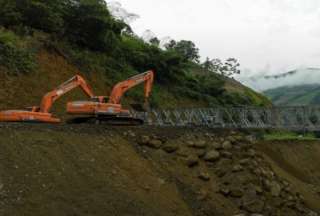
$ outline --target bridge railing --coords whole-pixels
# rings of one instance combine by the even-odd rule
[[[164,109],[152,110],[148,112],[133,112],[132,114],[137,117],[144,119],[146,124],[160,126],[205,126],[213,128],[245,128],[278,129],[301,130],[320,130],[320,107],[314,106],[308,107],[273,107],[269,108],[255,107],[222,107],[200,108],[178,109]]]

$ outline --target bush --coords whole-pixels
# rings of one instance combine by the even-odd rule
[[[9,69],[12,73],[17,74],[22,73],[26,73],[30,72],[34,70],[36,65],[35,62],[34,56],[28,51],[24,49],[20,49],[11,45],[4,44],[0,43],[0,65],[1,65]]]
[[[27,73],[33,71],[36,65],[34,56],[27,48],[21,47],[20,46],[20,38],[13,33],[14,32],[6,31],[0,28],[0,65],[7,68],[10,72],[15,74],[22,73]]]
[[[18,36],[12,32],[11,31],[7,31],[3,29],[0,28],[0,44],[4,44],[13,46],[17,44],[19,41],[20,40]]]

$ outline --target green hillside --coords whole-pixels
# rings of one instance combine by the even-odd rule
[[[320,85],[315,84],[313,85],[308,85],[290,86],[282,87],[268,90],[264,92],[272,101],[275,105],[295,106],[306,105],[320,105]]]
[[[20,1],[0,0],[0,83],[2,87],[0,91],[0,109],[6,109],[15,107],[28,106],[38,103],[42,95],[76,73],[82,74],[93,87],[97,95],[107,95],[114,84],[127,78],[132,75],[152,69],[156,71],[156,80],[151,99],[151,106],[163,108],[220,105],[269,105],[271,101],[243,86],[235,81],[204,69],[198,61],[197,49],[192,42],[182,41],[170,46],[167,50],[160,49],[157,43],[146,43],[134,34],[128,25],[112,17],[104,0],[24,0]],[[143,100],[143,90],[141,86],[128,93],[124,102],[127,106],[131,102],[139,102]],[[75,92],[71,99],[83,96]],[[62,100],[61,105],[66,101]]]

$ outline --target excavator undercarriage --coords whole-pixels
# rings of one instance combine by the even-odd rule
[[[0,112],[0,122],[25,122],[44,123],[60,123],[61,121],[60,119],[53,116],[52,114],[48,113],[35,112],[24,110],[6,110],[8,111],[4,111]]]

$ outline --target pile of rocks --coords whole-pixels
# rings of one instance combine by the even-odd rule
[[[290,183],[280,178],[273,172],[271,167],[255,149],[253,137],[246,137],[242,135],[232,134],[222,138],[217,137],[213,135],[208,134],[197,137],[183,137],[186,141],[182,144],[170,143],[155,137],[142,136],[139,142],[140,145],[147,146],[154,149],[161,149],[170,154],[176,154],[176,156],[182,158],[186,166],[190,167],[190,169],[196,169],[200,163],[205,163],[206,169],[200,168],[198,178],[206,182],[210,181],[212,175],[218,176],[219,181],[219,188],[217,192],[234,202],[239,208],[239,215],[257,215],[261,214],[266,215],[310,215],[314,216],[318,214],[311,211],[305,206],[303,197],[299,193],[295,193],[292,189]]]

